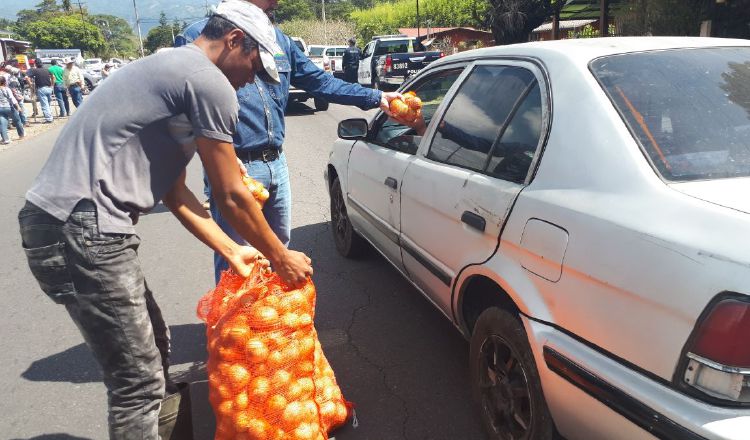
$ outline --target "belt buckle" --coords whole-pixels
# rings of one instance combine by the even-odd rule
[[[269,162],[275,160],[275,151],[272,149],[267,149],[262,152],[262,158],[264,162]]]

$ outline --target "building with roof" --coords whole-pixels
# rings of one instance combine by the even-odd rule
[[[449,41],[451,47],[440,49],[450,54],[457,52],[462,48],[468,48],[494,46],[495,44],[494,38],[491,32],[477,29],[470,27],[430,27],[426,28],[399,28],[399,33],[403,34],[410,37],[418,38],[425,46],[429,46],[441,41]]]

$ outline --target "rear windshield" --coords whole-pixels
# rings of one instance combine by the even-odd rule
[[[423,45],[415,40],[405,39],[401,40],[380,41],[377,45],[375,55],[383,55],[391,53],[403,53],[420,52],[425,50]]]
[[[594,60],[591,64],[591,70],[600,82],[656,169],[665,179],[675,181],[703,180],[750,176],[750,47],[733,48],[710,48],[670,50],[610,56]]]
[[[309,50],[309,55],[312,56],[321,56],[323,55],[324,47],[311,47]]]

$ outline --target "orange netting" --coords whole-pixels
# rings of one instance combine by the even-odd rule
[[[216,440],[316,440],[327,439],[329,431],[347,422],[353,405],[345,400],[335,379],[334,373],[324,355],[313,324],[316,296],[315,286],[310,280],[300,289],[289,289],[276,274],[265,275],[257,268],[251,277],[245,279],[228,271],[224,272],[217,287],[202,298],[198,305],[198,315],[207,325],[209,397],[216,416]]]

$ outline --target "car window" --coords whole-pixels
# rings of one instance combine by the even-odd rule
[[[527,93],[514,112],[509,123],[500,136],[498,141],[492,150],[486,171],[491,176],[518,183],[524,183],[540,140],[543,122],[541,92],[539,84],[535,81],[530,87]]]
[[[324,48],[322,47],[310,47],[309,51],[309,55],[312,56],[322,56]]]
[[[372,47],[373,49],[374,42],[369,42],[365,48],[363,55],[366,58],[371,56],[372,54]]]
[[[335,56],[336,50],[337,49],[332,48],[330,48],[326,50],[325,54],[328,56]]]
[[[486,169],[490,152],[501,131],[514,115],[513,111],[521,104],[525,104],[523,98],[527,96],[536,82],[534,74],[527,69],[508,66],[477,66],[463,83],[438,126],[427,156],[430,159],[482,172]],[[520,118],[517,123],[519,128],[508,133],[510,143],[512,133],[518,134],[522,128],[523,122]],[[505,153],[501,149],[493,165],[497,167],[502,160]],[[530,102],[528,112],[533,113],[533,106]]]
[[[667,180],[684,181],[750,176],[750,47],[726,47],[716,48],[682,49],[611,56],[593,60],[591,70],[600,82],[655,169]]]
[[[463,68],[457,68],[437,72],[420,81],[411,89],[421,98],[423,103],[422,114],[426,124],[429,124],[437,109],[451,87],[462,73]],[[415,154],[421,141],[421,136],[417,136],[410,127],[399,124],[383,115],[381,119],[381,124],[373,138],[373,142],[393,149],[411,154]]]
[[[410,48],[412,47],[412,40],[404,39],[405,40],[400,40],[380,41],[375,51],[376,56],[388,54],[393,53],[406,53],[411,52]]]

